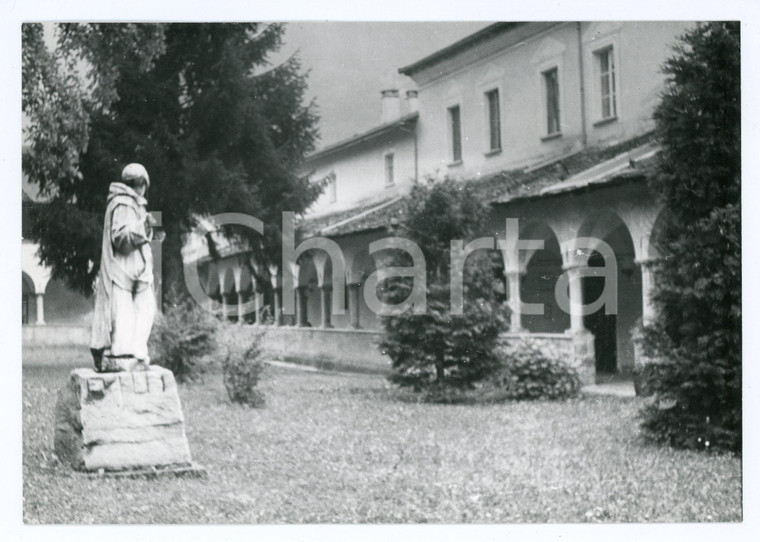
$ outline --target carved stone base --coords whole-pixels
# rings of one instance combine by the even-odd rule
[[[102,359],[99,372],[114,372],[137,371],[148,371],[150,360],[139,360],[133,357],[112,357],[105,355]]]
[[[158,366],[151,366],[142,371],[98,373],[91,369],[78,368],[71,372],[68,384],[59,391],[56,409],[55,452],[60,460],[76,469],[94,472],[119,471],[156,467],[192,467],[191,458],[184,428],[184,421],[175,380],[171,371]]]

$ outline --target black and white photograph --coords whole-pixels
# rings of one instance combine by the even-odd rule
[[[757,112],[747,97],[757,90],[757,6],[738,0],[678,13],[649,6],[631,13],[540,2],[530,12],[474,2],[472,13],[397,3],[342,13],[337,5],[268,8],[202,9],[80,9],[35,1],[29,10],[9,6],[5,131],[7,260],[21,256],[21,293],[15,267],[6,270],[9,383],[6,401],[9,427],[7,521],[18,539],[58,536],[51,526],[109,526],[82,536],[136,536],[127,526],[245,525],[244,537],[338,539],[323,526],[415,528],[420,531],[352,531],[355,537],[585,539],[598,535],[703,540],[718,536],[751,537],[754,459],[752,332],[744,334],[742,298],[752,300],[753,285],[742,281],[743,260],[754,261],[752,212],[741,214],[756,172]],[[273,525],[310,531],[256,531]],[[198,539],[225,535],[183,530]]]

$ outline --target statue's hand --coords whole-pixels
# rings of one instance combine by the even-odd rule
[[[152,217],[151,215],[147,215],[146,218],[144,225],[145,231],[145,236],[149,241],[152,237],[152,226],[153,226],[155,222]]]

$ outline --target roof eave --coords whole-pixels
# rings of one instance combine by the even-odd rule
[[[627,171],[611,177],[603,182],[596,182],[551,192],[519,195],[508,199],[504,199],[490,202],[490,206],[509,205],[527,201],[543,199],[572,195],[593,191],[599,189],[617,186],[629,182],[638,182],[646,180],[648,176],[652,172],[651,168],[648,168],[635,171]]]
[[[426,57],[418,61],[398,69],[399,73],[410,77],[428,67],[433,65],[493,36],[493,35],[510,30],[526,23],[524,22],[498,22],[490,25]]]
[[[306,157],[304,162],[308,163],[315,160],[320,159],[335,153],[349,148],[359,144],[367,142],[409,124],[416,122],[419,116],[419,112],[413,112],[398,119],[390,123],[386,123],[371,129],[368,131],[328,146]]]

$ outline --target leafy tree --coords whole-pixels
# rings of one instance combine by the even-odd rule
[[[284,27],[278,24],[239,23],[232,24],[57,24],[57,48],[52,52],[45,50],[41,25],[24,24],[23,107],[29,119],[24,156],[24,172],[51,200],[33,216],[33,235],[40,244],[41,261],[76,289],[88,294],[98,270],[102,217],[109,183],[119,178],[121,168],[130,161],[144,164],[151,176],[148,207],[161,212],[166,235],[162,250],[164,292],[183,285],[181,249],[182,235],[190,231],[199,215],[236,211],[258,217],[266,224],[264,237],[249,231],[227,230],[229,236],[248,237],[260,260],[272,261],[279,252],[281,211],[303,212],[320,193],[321,187],[294,173],[304,154],[312,150],[317,137],[315,105],[302,103],[307,82],[296,56],[275,67],[268,65],[268,55],[280,48]],[[82,71],[89,85],[83,90]]]
[[[661,195],[669,217],[659,248],[662,257],[656,270],[656,301],[659,306],[659,319],[645,331],[644,342],[649,354],[662,361],[647,368],[649,385],[656,395],[656,402],[642,411],[644,431],[654,439],[685,447],[741,449],[741,301],[740,114],[740,24],[733,22],[699,24],[685,35],[663,68],[669,79],[667,89],[655,113],[657,133],[663,148],[653,188]]]
[[[431,392],[430,398],[434,399],[448,388],[467,388],[492,373],[500,365],[495,351],[499,334],[504,328],[504,308],[497,300],[499,290],[504,285],[495,280],[494,269],[500,265],[487,252],[479,251],[468,256],[464,270],[464,305],[462,314],[454,314],[451,309],[450,277],[451,273],[450,249],[452,240],[472,240],[484,231],[487,209],[474,195],[467,184],[458,183],[448,178],[441,182],[415,183],[408,197],[402,220],[395,234],[415,242],[424,255],[426,264],[426,313],[415,315],[411,309],[400,315],[383,317],[385,334],[380,346],[392,360],[391,382]],[[411,292],[412,284],[407,277],[397,278],[380,283],[385,303],[395,304],[405,301]],[[412,263],[407,254],[394,252],[387,263],[396,266],[408,266]]]

